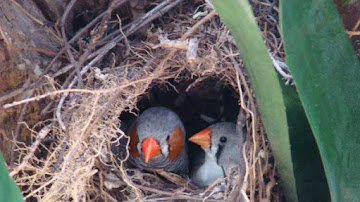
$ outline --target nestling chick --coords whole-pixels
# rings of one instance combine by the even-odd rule
[[[194,183],[200,186],[207,186],[219,178],[223,178],[230,173],[232,167],[239,166],[239,170],[243,169],[243,159],[239,152],[242,147],[244,139],[242,134],[240,138],[236,132],[236,126],[234,123],[226,122],[219,122],[208,127],[197,133],[188,140],[201,146],[205,153],[205,157],[200,157],[196,160],[203,163],[199,167],[195,168],[191,178]]]

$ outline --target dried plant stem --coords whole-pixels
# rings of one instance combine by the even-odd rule
[[[257,146],[256,147],[257,143],[256,145],[255,122],[256,120],[254,114],[251,110],[247,108],[243,99],[242,90],[241,83],[240,85],[239,72],[238,67],[234,67],[235,69],[236,75],[236,79],[238,87],[238,89],[240,97],[240,104],[241,108],[245,110],[248,114],[249,113],[252,119],[252,133],[253,153],[252,158],[255,159],[255,154]],[[254,169],[256,168],[252,165],[251,168]],[[247,179],[244,179],[244,183],[246,180]],[[256,177],[254,176],[253,176],[254,178]],[[254,175],[254,172],[253,173]]]
[[[36,101],[38,101],[47,97],[65,93],[78,93],[91,94],[98,95],[102,94],[111,93],[122,90],[123,89],[127,87],[131,86],[135,84],[144,82],[149,80],[149,78],[145,78],[143,79],[137,80],[121,86],[103,90],[97,90],[77,89],[69,89],[59,90],[47,93],[34,97],[26,99],[20,101],[16,101],[10,104],[7,104],[3,105],[3,108],[8,108],[12,107],[29,102]]]
[[[25,157],[24,158],[20,165],[17,166],[14,170],[10,172],[10,176],[12,177],[16,175],[20,171],[24,169],[24,167],[26,167],[29,161],[34,154],[36,150],[41,142],[41,140],[45,138],[49,133],[51,131],[52,125],[53,124],[51,124],[42,128],[38,134],[36,141],[33,144],[29,150],[29,151]]]
[[[66,168],[70,161],[73,157],[78,150],[79,152],[80,145],[84,140],[86,136],[86,130],[89,126],[92,121],[96,111],[96,106],[98,102],[100,96],[98,95],[96,95],[94,99],[92,107],[93,107],[92,111],[86,123],[82,129],[81,130],[80,136],[78,139],[72,146],[69,150],[70,150],[66,156],[64,160],[63,166],[61,170],[61,173],[64,173]]]

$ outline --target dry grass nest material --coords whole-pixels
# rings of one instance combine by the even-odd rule
[[[282,196],[277,185],[277,176],[271,153],[244,68],[232,36],[211,7],[206,4],[199,6],[197,11],[193,4],[187,2],[181,4],[181,9],[173,9],[161,16],[159,21],[147,24],[146,37],[140,42],[136,37],[132,38],[122,37],[123,40],[115,41],[101,33],[101,26],[112,26],[121,24],[120,17],[111,21],[98,21],[96,28],[88,46],[96,47],[91,54],[98,53],[81,62],[73,63],[60,69],[41,83],[48,92],[12,104],[16,105],[45,98],[51,102],[53,117],[40,123],[29,129],[34,140],[30,147],[16,141],[16,150],[19,154],[11,173],[22,190],[26,200],[57,201],[61,200],[120,201],[124,200],[147,201],[179,199],[219,201],[239,199],[242,195],[249,201],[280,201]],[[190,90],[207,78],[215,78],[230,86],[237,92],[240,105],[247,117],[247,141],[243,149],[246,160],[246,170],[243,184],[238,180],[233,184],[227,183],[223,189],[216,183],[206,189],[199,188],[186,181],[165,173],[152,171],[146,172],[128,167],[126,161],[129,155],[126,149],[119,154],[113,154],[114,145],[126,147],[130,140],[120,128],[121,124],[120,115],[125,112],[137,112],[137,103],[141,97],[147,94],[148,89],[155,85],[162,85],[176,89],[173,83],[189,82],[187,90]],[[279,57],[283,57],[278,35],[277,22],[268,23],[269,15],[265,21],[260,15],[259,23],[265,30],[266,38],[272,52]],[[125,49],[124,59],[118,65],[105,46],[111,47],[114,42]],[[266,15],[262,10],[273,13],[276,8],[276,4],[254,4],[254,10]],[[120,36],[131,35],[131,30],[120,27]],[[71,79],[60,81],[61,74],[65,74]],[[99,64],[110,64],[102,69]],[[239,179],[239,176],[228,176],[232,179]],[[109,57],[96,57],[108,53]],[[78,74],[82,74],[82,81],[79,80]],[[95,40],[96,35],[101,37]]]

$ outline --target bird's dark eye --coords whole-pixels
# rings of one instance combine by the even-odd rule
[[[168,135],[166,139],[167,143],[169,141],[170,135]]]
[[[223,137],[220,138],[220,142],[225,143],[227,140],[227,138],[223,136]]]

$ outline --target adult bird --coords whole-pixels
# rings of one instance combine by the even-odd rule
[[[186,148],[186,135],[184,126],[178,115],[170,109],[163,107],[152,107],[147,109],[140,115],[131,128],[129,133],[130,139],[130,143],[129,147],[130,153],[130,162],[140,168],[146,168],[163,169],[166,171],[186,175],[188,172],[188,158]]]
[[[212,125],[202,130],[188,139],[188,140],[201,146],[205,153],[205,155],[198,154],[195,159],[196,163],[191,178],[194,183],[200,186],[207,186],[219,178],[222,178],[228,175],[235,166],[239,166],[238,171],[243,170],[243,158],[240,154],[240,150],[242,147],[244,141],[243,134],[239,137],[236,133],[236,126],[234,123],[226,122],[220,122]]]

